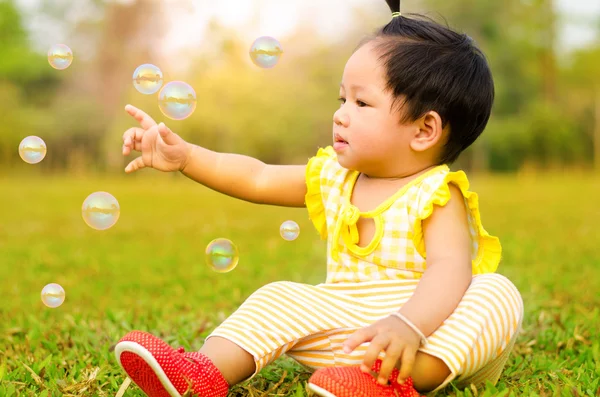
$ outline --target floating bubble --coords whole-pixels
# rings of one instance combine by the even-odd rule
[[[196,107],[196,94],[193,88],[187,83],[180,81],[173,81],[164,85],[164,86],[159,93],[159,108],[164,115],[175,120],[182,120],[190,116],[194,111]]]
[[[49,63],[52,67],[56,69],[61,70],[68,68],[71,64],[73,60],[73,54],[70,48],[63,44],[57,44],[50,47],[48,51],[48,59]]]
[[[26,162],[30,164],[36,164],[42,161],[46,154],[47,150],[45,142],[40,138],[36,136],[28,136],[22,140],[19,146],[19,154],[22,159]]]
[[[41,296],[42,301],[47,307],[54,308],[61,306],[65,299],[65,290],[58,284],[54,283],[49,283],[42,289]]]
[[[283,222],[280,227],[280,234],[283,239],[287,241],[292,241],[296,239],[298,237],[299,233],[299,225],[295,222],[291,220],[290,220]]]
[[[262,36],[255,40],[252,45],[249,52],[253,63],[258,66],[264,68],[272,68],[277,64],[283,52],[281,45],[275,38],[268,36]]]
[[[133,74],[133,85],[140,93],[148,95],[156,93],[161,87],[163,83],[163,75],[161,70],[157,66],[150,64],[144,64],[136,68]]]
[[[87,225],[96,230],[105,230],[113,226],[118,220],[120,213],[120,207],[118,202],[114,196],[106,192],[96,192],[89,195],[85,200],[82,206],[82,216]]]
[[[206,262],[215,272],[224,273],[231,271],[237,266],[239,259],[237,247],[229,240],[224,238],[217,238],[209,243],[206,248]]]

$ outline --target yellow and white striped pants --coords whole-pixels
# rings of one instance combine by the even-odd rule
[[[307,367],[315,369],[323,367],[360,365],[369,343],[363,344],[348,355],[343,352],[342,343],[354,332],[400,309],[415,291],[419,280],[385,280],[379,281],[310,285],[291,282],[276,282],[266,285],[255,292],[227,319],[209,335],[223,337],[238,345],[253,355],[256,365],[256,373],[284,353]],[[452,373],[436,390],[443,388],[455,378],[459,384],[482,385],[487,379],[496,384],[515,341],[523,316],[523,302],[518,290],[507,278],[496,273],[474,275],[470,285],[458,307],[428,339],[427,344],[418,349],[444,361]]]

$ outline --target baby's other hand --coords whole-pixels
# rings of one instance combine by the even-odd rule
[[[389,316],[353,333],[344,344],[344,352],[347,354],[351,353],[357,347],[363,343],[370,342],[369,346],[365,355],[361,366],[361,370],[366,373],[370,373],[370,370],[381,352],[385,351],[385,357],[382,361],[381,369],[378,375],[378,383],[385,385],[393,369],[400,363],[399,369],[398,382],[402,383],[409,377],[412,370],[417,352],[421,342],[419,336],[401,320],[393,316]]]
[[[141,152],[141,155],[129,163],[125,169],[125,173],[130,173],[145,167],[150,167],[158,170],[167,172],[172,171],[181,171],[187,162],[188,157],[191,149],[191,145],[169,129],[164,123],[157,124],[150,116],[141,110],[131,105],[127,105],[124,109],[140,123],[140,127],[133,127],[127,130],[123,135],[123,155],[128,155],[133,150]]]

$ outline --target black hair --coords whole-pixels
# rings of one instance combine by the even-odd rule
[[[494,85],[492,75],[485,56],[470,37],[465,34],[458,33],[428,18],[418,14],[410,14],[410,18],[402,15],[392,18],[390,22],[378,30],[369,40],[374,42],[387,76],[387,88],[394,97],[394,106],[403,107],[405,115],[401,122],[415,121],[432,109],[440,115],[444,127],[449,124],[449,132],[439,159],[439,164],[450,164],[481,135],[489,119],[494,99]],[[393,13],[400,11],[400,0],[385,0]]]

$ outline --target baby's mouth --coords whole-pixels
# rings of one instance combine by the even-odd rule
[[[349,146],[348,142],[339,136],[335,136],[337,137],[334,137],[333,149],[337,152],[339,153]]]
[[[347,144],[349,143],[340,136],[336,134],[334,136],[334,143],[342,143]]]

